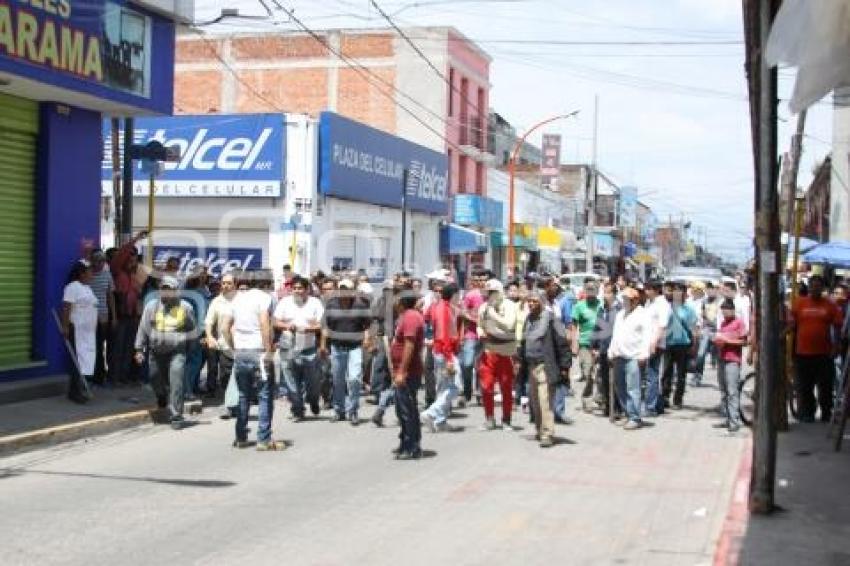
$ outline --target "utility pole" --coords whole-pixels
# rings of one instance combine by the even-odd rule
[[[114,245],[117,246],[122,243],[123,211],[121,192],[120,124],[119,118],[111,118],[111,145],[112,175],[113,211],[114,215],[113,224],[113,233]]]
[[[133,160],[131,156],[131,148],[134,142],[134,121],[132,116],[124,119],[123,168],[122,178],[121,221],[120,243],[123,244],[130,241],[132,237],[133,225]],[[147,251],[151,254],[152,250]]]
[[[805,109],[798,115],[795,133],[792,138],[788,167],[782,179],[784,185],[780,194],[787,195],[787,205],[788,249],[794,249],[791,286],[791,298],[792,304],[797,299],[799,287],[797,281],[799,250],[799,241],[802,222],[802,202],[797,199],[797,181],[802,151],[802,142],[807,114]],[[792,383],[794,373],[793,354],[793,348],[794,336],[790,332],[785,338],[784,345],[784,380],[779,380],[774,408],[778,430],[785,431],[789,430],[787,410],[788,383]]]
[[[776,452],[776,425],[773,411],[777,377],[780,366],[780,303],[778,295],[779,245],[778,201],[776,160],[777,152],[777,71],[769,66],[764,57],[769,35],[778,4],[777,0],[748,0],[744,5],[751,90],[755,96],[751,97],[755,136],[757,180],[755,210],[756,221],[757,313],[756,317],[758,350],[757,379],[758,394],[753,429],[753,462],[749,502],[750,512],[764,514],[774,511]]]
[[[594,272],[594,247],[596,211],[598,184],[597,155],[598,147],[598,109],[599,97],[595,94],[594,103],[594,118],[592,152],[591,177],[589,181],[587,200],[588,202],[588,211],[587,232],[585,237],[586,249],[586,272]]]
[[[409,173],[408,169],[404,169],[402,178],[401,211],[402,216],[401,219],[401,271],[405,270],[406,257],[407,213],[407,193],[408,177]]]

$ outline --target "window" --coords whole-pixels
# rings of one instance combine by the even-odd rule
[[[464,155],[460,155],[459,158],[458,179],[457,188],[457,192],[462,193],[466,193],[467,162],[467,157]]]
[[[482,163],[478,162],[475,165],[475,193],[479,195],[484,195],[484,167]]]
[[[448,102],[448,116],[452,117],[454,113],[454,98],[455,70],[452,68],[450,68],[449,73],[449,79]]]

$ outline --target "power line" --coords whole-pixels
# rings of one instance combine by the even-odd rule
[[[320,44],[342,61],[379,91],[383,95],[408,114],[424,127],[457,151],[462,152],[463,150],[443,134],[435,129],[418,115],[400,102],[393,96],[376,85],[367,76],[372,76],[398,93],[404,96],[423,108],[436,115],[425,106],[376,75],[362,64],[354,63],[340,51],[333,48],[330,43],[296,17],[293,10],[287,9],[274,0],[276,6],[287,14],[289,18]],[[439,119],[444,120],[443,116],[438,116]]]
[[[469,100],[467,94],[458,89],[452,82],[422,51],[379,5],[376,0],[370,0],[371,4],[389,24],[406,42],[440,79],[447,84],[451,92],[455,92],[462,98],[463,102],[472,107],[475,113],[480,115],[480,108]],[[481,127],[479,133],[484,130]],[[448,37],[451,41],[451,36]]]

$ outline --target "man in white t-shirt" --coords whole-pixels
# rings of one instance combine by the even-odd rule
[[[647,304],[645,308],[651,327],[650,355],[647,365],[647,386],[645,396],[645,412],[647,417],[653,417],[663,412],[663,401],[660,395],[660,382],[661,362],[665,353],[667,328],[672,312],[670,305],[662,292],[663,286],[660,281],[650,281],[646,287]]]
[[[273,327],[282,332],[280,339],[280,357],[293,416],[298,422],[304,418],[305,408],[305,395],[313,416],[319,415],[320,410],[320,395],[319,362],[317,354],[317,338],[321,330],[321,322],[324,312],[324,307],[319,299],[309,295],[310,284],[307,279],[297,275],[292,279],[291,294],[283,298],[277,305],[274,312]]]
[[[247,426],[251,401],[256,391],[259,407],[257,437],[257,451],[283,450],[285,443],[272,440],[271,431],[274,403],[274,374],[269,371],[267,362],[273,354],[271,321],[269,311],[272,299],[268,293],[257,288],[258,281],[249,271],[239,274],[239,289],[231,304],[231,312],[224,317],[222,331],[234,349],[234,374],[239,390],[239,408],[236,419],[234,447],[241,448],[248,447]]]

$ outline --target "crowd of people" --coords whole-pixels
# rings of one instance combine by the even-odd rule
[[[421,427],[435,433],[452,430],[448,420],[454,410],[475,402],[484,408],[483,431],[517,431],[516,417],[527,413],[541,447],[553,446],[556,423],[571,424],[567,400],[576,393],[581,411],[608,417],[628,431],[640,429],[646,420],[684,407],[687,385],[700,387],[707,364],[717,366],[723,426],[734,434],[740,427],[738,385],[746,346],[751,344],[752,301],[740,280],[718,285],[588,278],[581,289],[572,289],[552,273],[530,274],[503,283],[486,269],[474,270],[463,290],[448,269],[437,269],[421,279],[401,272],[377,289],[364,272],[315,273],[308,279],[285,267],[277,289],[270,271],[233,271],[213,280],[202,267],[181,276],[178,262],[170,260],[159,271],[142,269],[135,245],[142,235],[120,248],[104,252],[93,250],[75,266],[64,293],[63,332],[73,342],[80,375],[72,379],[69,397],[76,402],[87,402],[83,379],[101,385],[148,381],[175,429],[184,426],[184,403],[202,396],[223,401],[222,417],[235,419],[235,447],[248,447],[247,426],[251,404],[258,405],[257,449],[278,451],[286,446],[271,435],[276,398],[285,397],[293,422],[328,410],[332,421],[360,425],[363,398],[376,406],[370,421],[383,427],[386,411],[394,404],[401,431],[397,457],[406,460],[421,457]],[[822,324],[842,326],[838,304],[822,297],[822,285],[813,277],[806,296],[790,310],[798,338],[799,390],[803,420],[815,418],[814,387],[818,387],[822,413],[827,416],[832,400],[821,381],[834,354],[833,341],[824,353]],[[570,377],[573,364],[578,384]]]

